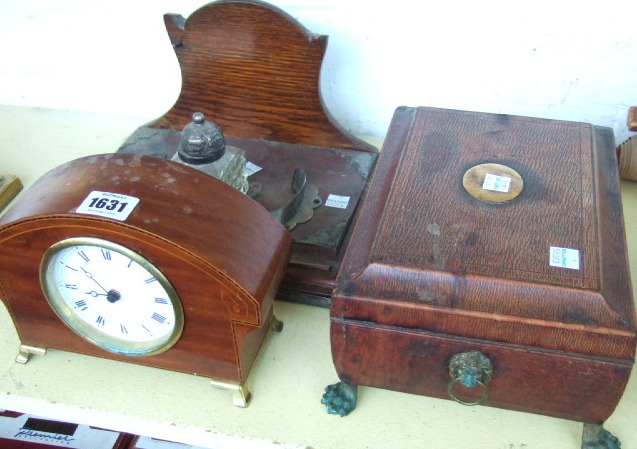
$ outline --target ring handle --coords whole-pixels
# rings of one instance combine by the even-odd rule
[[[483,393],[480,399],[476,401],[471,402],[460,399],[453,391],[454,386],[459,382],[462,382],[461,378],[454,378],[449,382],[447,391],[451,398],[455,401],[463,405],[471,406],[480,405],[488,400],[489,394],[489,390],[487,386],[483,383],[479,381],[475,384],[482,388]]]
[[[470,406],[482,404],[488,400],[489,396],[489,388],[486,386],[491,379],[493,372],[493,368],[490,359],[478,351],[470,351],[456,354],[449,360],[449,371],[451,378],[447,390],[450,397],[455,401],[461,404]],[[454,388],[457,383],[461,383],[465,387],[470,388],[479,387],[482,391],[482,397],[476,401],[465,401],[459,398],[454,392]]]

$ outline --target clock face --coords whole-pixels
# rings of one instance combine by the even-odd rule
[[[101,239],[80,237],[64,240],[52,245],[43,257],[40,269],[40,280],[46,298],[56,313],[73,331],[101,348],[120,355],[143,356],[159,353],[171,347],[180,337],[183,327],[183,312],[178,295],[165,276],[149,261],[137,253],[118,244]]]

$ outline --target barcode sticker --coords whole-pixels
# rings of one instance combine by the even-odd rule
[[[244,171],[245,177],[248,177],[256,173],[261,170],[263,168],[251,162],[247,161],[246,164]]]
[[[76,213],[94,215],[110,218],[120,221],[124,221],[141,200],[135,197],[115,193],[98,191],[92,191],[84,200],[76,210]]]
[[[510,177],[500,176],[491,174],[487,174],[483,183],[482,189],[487,190],[496,191],[505,193],[509,191],[511,179]]]
[[[331,194],[329,194],[324,206],[331,207],[345,209],[347,208],[350,198],[349,196],[342,196]]]
[[[575,249],[556,247],[550,247],[550,266],[564,268],[579,270],[580,268],[580,258],[579,251]]]

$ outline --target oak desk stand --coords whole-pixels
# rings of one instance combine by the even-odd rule
[[[181,92],[174,106],[160,118],[139,128],[120,148],[120,152],[151,154],[171,158],[177,148],[180,134],[194,112],[201,112],[209,120],[220,126],[228,144],[245,151],[247,160],[263,169],[249,177],[250,183],[260,185],[260,193],[253,198],[272,212],[290,199],[292,174],[297,167],[306,171],[308,182],[318,187],[319,195],[325,203],[331,193],[349,199],[345,208],[320,206],[311,220],[293,229],[291,259],[278,298],[328,307],[344,244],[360,198],[376,159],[377,149],[352,136],[338,125],[324,106],[321,96],[319,78],[328,37],[310,32],[283,11],[264,2],[231,0],[214,2],[204,6],[185,19],[179,15],[168,14],[164,16],[167,31],[181,68],[182,76]]]

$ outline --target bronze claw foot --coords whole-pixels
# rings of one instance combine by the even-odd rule
[[[328,414],[339,414],[341,417],[346,416],[355,409],[357,402],[357,385],[353,385],[343,382],[339,382],[335,384],[327,386],[324,394],[321,400],[322,404],[326,405]]]
[[[620,441],[608,431],[604,429],[603,425],[584,424],[581,449],[620,449],[621,445]]]

